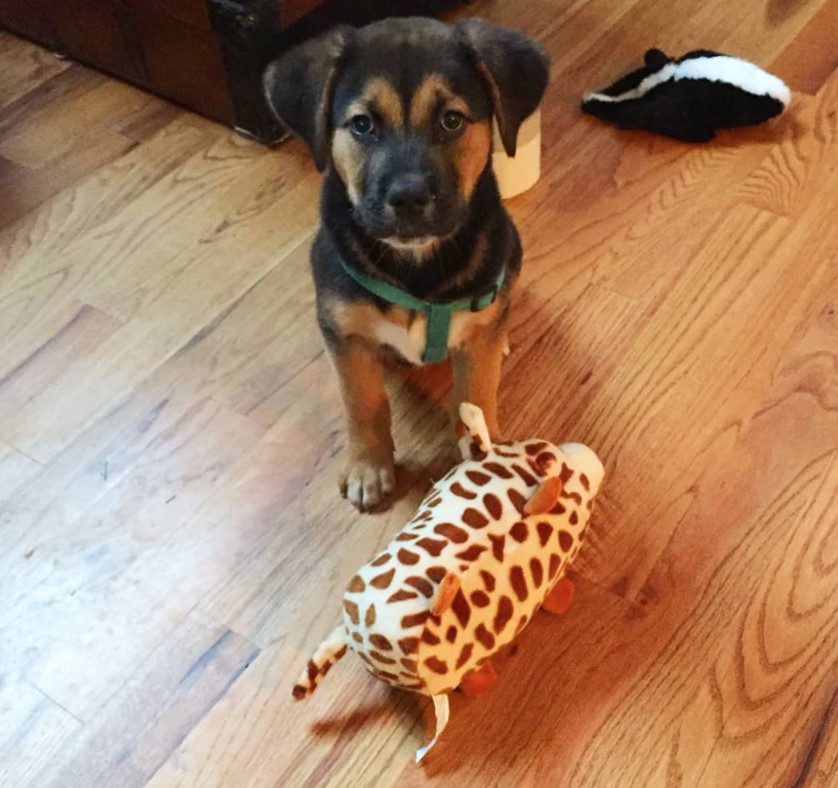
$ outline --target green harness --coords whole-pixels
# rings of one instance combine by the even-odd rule
[[[435,363],[443,360],[447,357],[448,343],[452,316],[455,312],[470,311],[475,312],[483,310],[493,303],[504,282],[505,271],[502,271],[491,291],[477,298],[443,302],[428,301],[417,298],[389,283],[369,276],[348,265],[342,258],[341,264],[348,275],[362,287],[374,295],[394,305],[421,312],[427,315],[426,341],[422,364]]]

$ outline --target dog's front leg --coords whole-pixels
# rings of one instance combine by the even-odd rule
[[[506,341],[506,332],[504,327],[496,326],[491,329],[478,332],[452,353],[453,387],[451,404],[453,424],[457,425],[459,421],[459,405],[465,401],[482,408],[491,437],[500,437],[497,410],[497,395]]]
[[[377,507],[394,488],[394,469],[390,406],[385,390],[383,364],[369,348],[356,339],[348,339],[330,350],[331,359],[338,376],[342,398],[345,406],[348,440],[348,452],[347,463],[339,481],[341,492],[360,512]]]

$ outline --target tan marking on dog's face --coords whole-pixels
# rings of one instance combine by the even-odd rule
[[[477,121],[469,123],[457,142],[456,158],[460,179],[460,190],[465,199],[469,199],[474,189],[478,179],[487,165],[491,150],[491,127],[489,121]]]
[[[410,102],[409,122],[412,127],[421,129],[433,128],[442,112],[448,110],[456,110],[469,117],[471,111],[465,101],[455,94],[445,78],[437,74],[433,74],[426,77],[414,92]]]
[[[362,192],[362,180],[365,157],[362,144],[354,137],[349,129],[340,127],[334,131],[331,151],[333,164],[336,171],[346,187],[349,198],[353,205],[358,205]]]
[[[404,118],[401,99],[392,85],[381,77],[376,77],[366,83],[359,97],[350,103],[333,134],[332,143],[332,160],[337,173],[346,186],[350,201],[357,206],[362,198],[364,167],[369,155],[368,146],[354,136],[348,125],[355,115],[368,115],[376,122],[383,121],[390,129],[399,129],[403,126]]]
[[[378,115],[391,129],[401,129],[404,124],[404,116],[401,98],[392,84],[382,77],[374,77],[365,84],[360,97],[349,105],[346,120],[357,114]]]
[[[491,126],[488,120],[475,121],[467,120],[465,128],[462,133],[452,144],[453,150],[449,156],[449,161],[459,174],[459,189],[465,200],[470,198],[479,177],[487,165],[491,150]],[[428,75],[414,93],[410,103],[409,121],[412,127],[434,134],[441,117],[446,111],[454,110],[463,114],[468,120],[472,113],[467,103],[453,91],[447,81],[440,75]]]
[[[387,189],[388,178],[399,175],[398,158],[394,169],[390,167],[391,156],[400,156],[400,139],[414,147],[421,144],[424,165],[437,181],[443,198],[462,207],[470,200],[480,176],[488,165],[491,153],[491,123],[490,119],[473,120],[474,113],[465,98],[456,94],[447,79],[439,73],[424,77],[408,99],[400,94],[384,76],[375,76],[367,81],[358,95],[352,99],[336,121],[331,150],[333,166],[346,187],[350,201],[363,218],[368,188],[378,195]],[[423,248],[401,247],[388,240],[399,254],[420,264],[437,250],[438,240],[434,237]],[[371,137],[359,137],[352,131],[352,118],[358,115],[368,115],[376,125],[376,133]],[[447,111],[457,111],[465,117],[465,126],[458,132],[445,132],[440,123]],[[380,210],[373,199],[373,214]]]

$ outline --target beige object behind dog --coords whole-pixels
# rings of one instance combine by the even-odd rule
[[[526,192],[537,182],[540,176],[541,152],[541,111],[538,107],[521,125],[518,135],[517,149],[515,157],[509,157],[504,151],[496,121],[494,124],[492,162],[498,183],[501,197],[507,199]]]

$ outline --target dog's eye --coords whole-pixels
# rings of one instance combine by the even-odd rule
[[[460,112],[453,110],[448,110],[443,113],[440,118],[440,124],[446,132],[455,132],[460,130],[463,126],[465,122],[465,116]]]
[[[352,129],[357,135],[364,136],[374,132],[374,124],[371,118],[366,115],[359,114],[351,118],[350,123]]]

